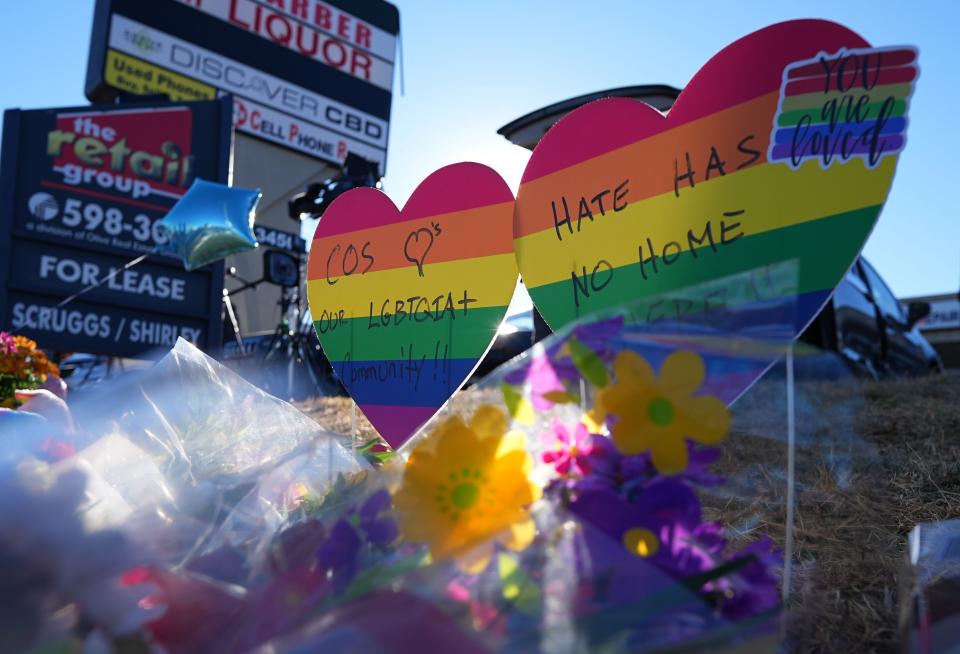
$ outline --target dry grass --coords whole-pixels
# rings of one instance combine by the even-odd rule
[[[960,518],[960,375],[876,382],[841,381],[800,384],[797,391],[797,502],[793,575],[787,629],[790,652],[899,652],[897,629],[898,583],[908,533],[916,523]],[[768,532],[783,546],[785,517],[785,396],[782,383],[774,381],[759,385],[736,406],[735,432],[729,440],[721,466],[733,476],[740,497],[713,497],[706,500],[717,516],[745,532],[751,529]]]
[[[960,518],[960,375],[876,382],[844,381],[799,383],[796,394],[797,436],[797,502],[793,576],[787,626],[788,649],[797,652],[897,652],[898,581],[907,534],[917,522]],[[735,404],[734,430],[725,447],[719,470],[730,477],[730,483],[703,499],[711,516],[722,520],[744,539],[766,531],[782,546],[785,534],[786,458],[785,388],[775,373]],[[353,430],[351,402],[348,398],[326,398],[299,406],[327,429],[347,434]],[[478,399],[471,390],[458,397],[454,410],[465,413]],[[356,412],[356,427],[361,438],[372,437],[375,432],[360,412]]]
[[[297,407],[316,421],[325,429],[335,433],[348,435],[356,433],[360,440],[366,441],[378,435],[362,412],[356,409],[352,400],[347,397],[327,397],[314,399],[296,404]]]
[[[376,431],[361,411],[355,409],[353,401],[347,397],[327,397],[314,399],[295,404],[300,410],[315,420],[325,429],[335,433],[347,435],[355,434],[358,441],[365,442],[377,436]],[[498,402],[502,398],[498,392],[473,386],[457,394],[451,403],[444,408],[443,412],[453,411],[462,416],[469,417],[480,403],[487,402]]]

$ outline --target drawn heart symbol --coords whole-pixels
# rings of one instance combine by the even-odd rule
[[[874,48],[849,29],[827,21],[803,20],[773,25],[738,40],[713,57],[690,81],[667,116],[640,102],[622,98],[599,100],[573,111],[550,129],[535,149],[523,175],[517,201],[515,244],[520,273],[540,313],[555,330],[595,310],[631,303],[630,317],[637,323],[686,320],[743,333],[777,323],[789,337],[800,333],[820,310],[858,254],[877,219],[892,182],[899,151],[904,146],[907,103],[916,77],[916,50],[909,48]],[[778,316],[759,310],[778,307]]]
[[[308,262],[308,299],[320,343],[334,370],[363,413],[392,447],[399,447],[463,385],[492,343],[516,287],[517,273],[512,241],[514,198],[506,183],[491,168],[473,163],[460,163],[435,171],[419,185],[401,211],[381,192],[370,188],[353,189],[336,199],[324,214],[316,230]]]
[[[404,255],[407,260],[413,263],[417,266],[419,276],[424,277],[423,267],[426,257],[433,245],[434,239],[433,232],[428,228],[419,228],[409,234],[404,243]],[[422,234],[424,236],[425,246],[420,245],[420,238]],[[417,253],[417,249],[419,245],[423,252]]]

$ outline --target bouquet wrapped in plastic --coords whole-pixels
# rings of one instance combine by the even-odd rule
[[[37,389],[43,387],[49,377],[59,377],[59,369],[37,346],[36,341],[0,330],[0,408],[13,408],[22,403],[16,396],[17,391]]]
[[[81,644],[104,651],[153,651],[173,654],[233,652],[396,651],[723,651],[727,648],[775,649],[782,556],[767,535],[755,528],[729,531],[720,510],[741,492],[716,470],[732,420],[727,404],[769,365],[773,342],[693,331],[667,336],[627,324],[622,316],[591,320],[563,331],[456,400],[395,454],[351,445],[350,436],[329,433],[288,404],[264,394],[184,342],[144,376],[86,397],[74,410],[80,430],[65,436],[60,457],[33,450],[23,437],[2,478],[10,485],[0,554],[21,577],[4,583],[3,595],[14,617],[5,645],[13,651],[72,651]],[[12,601],[11,587],[29,590]]]

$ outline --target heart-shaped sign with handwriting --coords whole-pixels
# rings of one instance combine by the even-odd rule
[[[464,384],[492,343],[515,288],[518,277],[512,242],[514,199],[509,187],[495,171],[477,163],[460,163],[442,168],[423,180],[400,212],[384,193],[368,188],[351,190],[336,199],[325,212],[315,232],[308,263],[308,299],[320,343],[336,374],[374,427],[392,447],[399,447]]]
[[[780,322],[792,337],[815,317],[860,251],[884,204],[905,139],[907,105],[917,73],[917,50],[907,47],[875,48],[844,26],[815,19],[776,24],[740,39],[717,54],[690,81],[667,116],[638,101],[624,98],[599,100],[575,110],[550,129],[532,153],[518,193],[514,240],[520,272],[538,310],[555,330],[581,315],[630,303],[632,317],[638,324],[672,320],[719,324],[732,331],[757,329],[757,315]],[[769,306],[788,306],[786,317],[745,310]]]

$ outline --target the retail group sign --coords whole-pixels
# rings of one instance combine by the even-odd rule
[[[219,346],[222,264],[187,273],[178,259],[152,254],[137,266],[126,266],[140,255],[153,253],[166,237],[157,224],[197,177],[226,182],[231,148],[231,101],[224,100],[160,106],[130,105],[5,112],[0,192],[0,327],[35,337],[51,349],[129,356],[172,346],[181,336],[203,348]],[[64,300],[99,283],[81,297],[63,304]]]
[[[241,131],[322,160],[341,164],[349,152],[380,163],[381,173],[385,169],[395,50],[400,18],[395,6],[381,0],[341,0],[334,2],[304,0],[97,0],[87,79],[87,95],[94,101],[108,100],[120,93],[168,95],[173,100],[211,99],[230,92],[235,98],[234,126]]]

